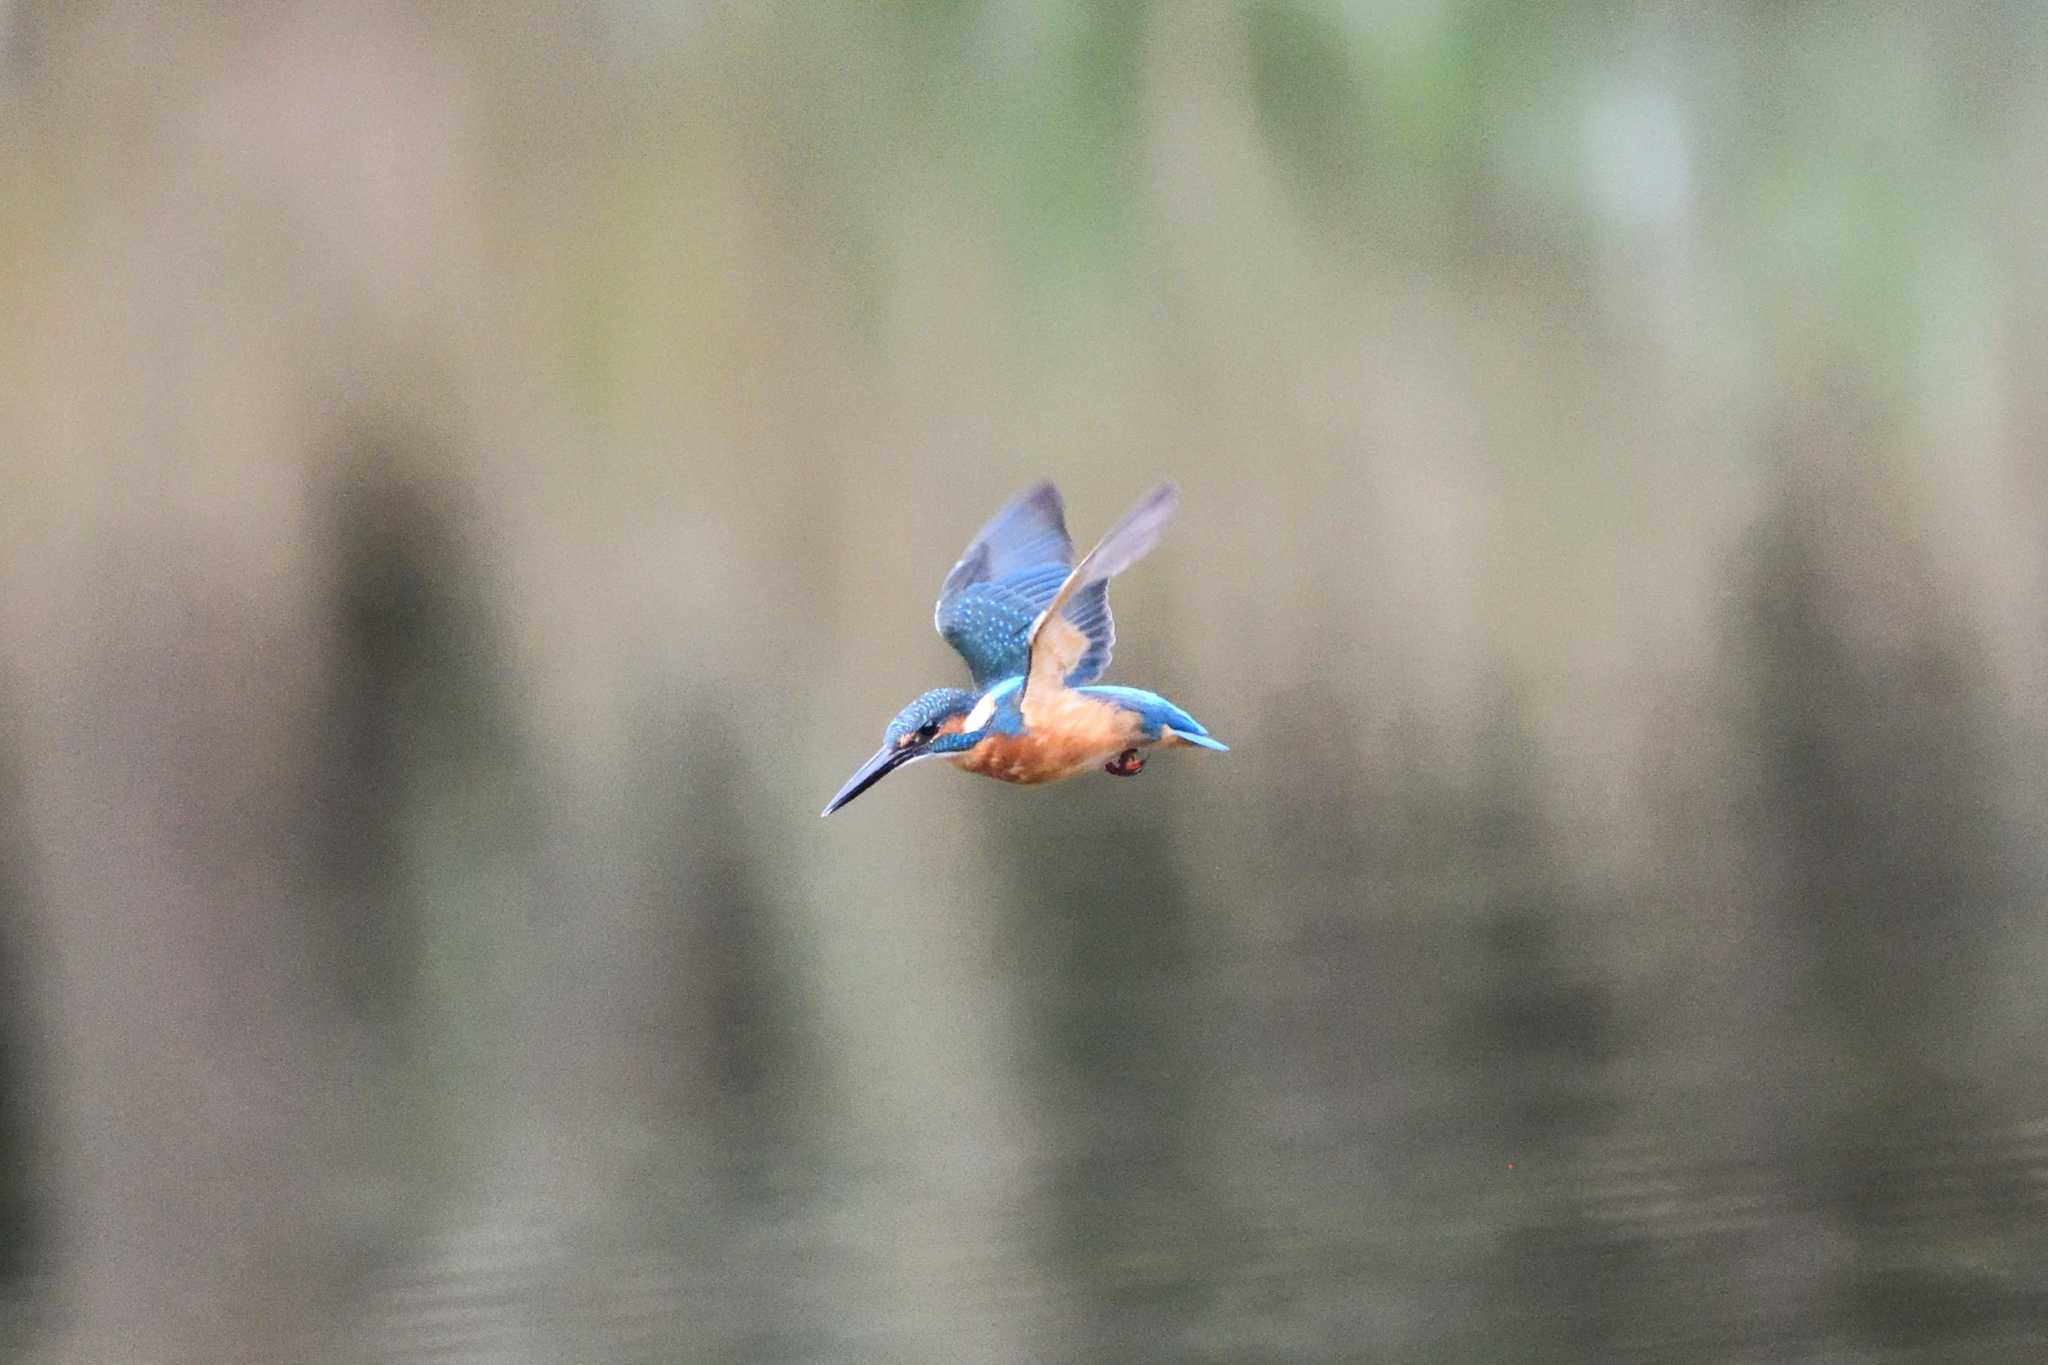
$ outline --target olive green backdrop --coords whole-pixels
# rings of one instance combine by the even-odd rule
[[[2030,5],[1243,3],[107,4],[0,2],[0,1355],[28,1361],[899,1362],[2011,1362],[2048,1355],[2048,612],[2047,12]],[[1161,549],[1118,583],[1115,679],[1168,693],[1234,749],[1161,755],[1141,778],[1020,791],[922,765],[824,823],[815,814],[905,699],[962,672],[928,624],[941,574],[1001,499],[1049,474],[1087,542],[1160,474],[1181,482],[1185,510]]]

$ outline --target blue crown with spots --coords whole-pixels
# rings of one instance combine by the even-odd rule
[[[958,688],[937,688],[924,693],[907,705],[890,723],[885,733],[885,745],[894,746],[905,735],[939,723],[949,716],[967,713],[974,706],[976,699],[974,693]]]

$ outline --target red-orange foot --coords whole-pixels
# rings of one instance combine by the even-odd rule
[[[1115,759],[1106,764],[1104,770],[1113,775],[1121,777],[1135,776],[1142,771],[1145,761],[1137,748],[1130,748],[1125,750]]]

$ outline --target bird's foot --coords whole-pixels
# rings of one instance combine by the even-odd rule
[[[1112,775],[1123,777],[1135,776],[1142,771],[1145,761],[1139,750],[1134,747],[1125,750],[1115,759],[1105,764],[1104,771]]]

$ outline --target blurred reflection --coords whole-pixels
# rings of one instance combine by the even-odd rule
[[[0,1358],[33,1361],[2021,1361],[2048,1357],[2048,850],[2042,270],[2045,11],[1242,3],[500,7],[475,14],[389,1],[356,8],[0,5],[0,480]],[[1167,474],[1185,497],[1171,540],[1115,588],[1122,630],[1111,675],[1193,699],[1233,751],[1027,792],[926,768],[816,819],[887,709],[958,661],[924,626],[935,570],[998,501],[1043,475],[1095,508]]]
[[[32,889],[20,805],[18,766],[11,729],[0,722],[0,1002],[0,1099],[0,1283],[20,1283],[47,1257],[48,1211],[36,1173],[41,1156],[32,1147],[37,1135],[31,1118],[39,1079],[34,1055],[35,1021],[30,1002],[37,965],[33,953],[32,923],[27,915]],[[0,1325],[0,1341],[13,1327],[11,1319]]]
[[[1072,801],[1050,803],[1025,827],[992,801],[987,838],[1009,856],[1014,895],[1005,940],[1008,964],[1018,977],[1033,1107],[1046,1116],[1042,1244],[1039,1249],[1074,1300],[1080,1324],[1071,1359],[1183,1359],[1203,1346],[1187,1334],[1229,1249],[1226,1223],[1204,1191],[1203,1134],[1211,1125],[1203,1077],[1219,1003],[1210,990],[1198,919],[1153,811],[1092,783]]]

